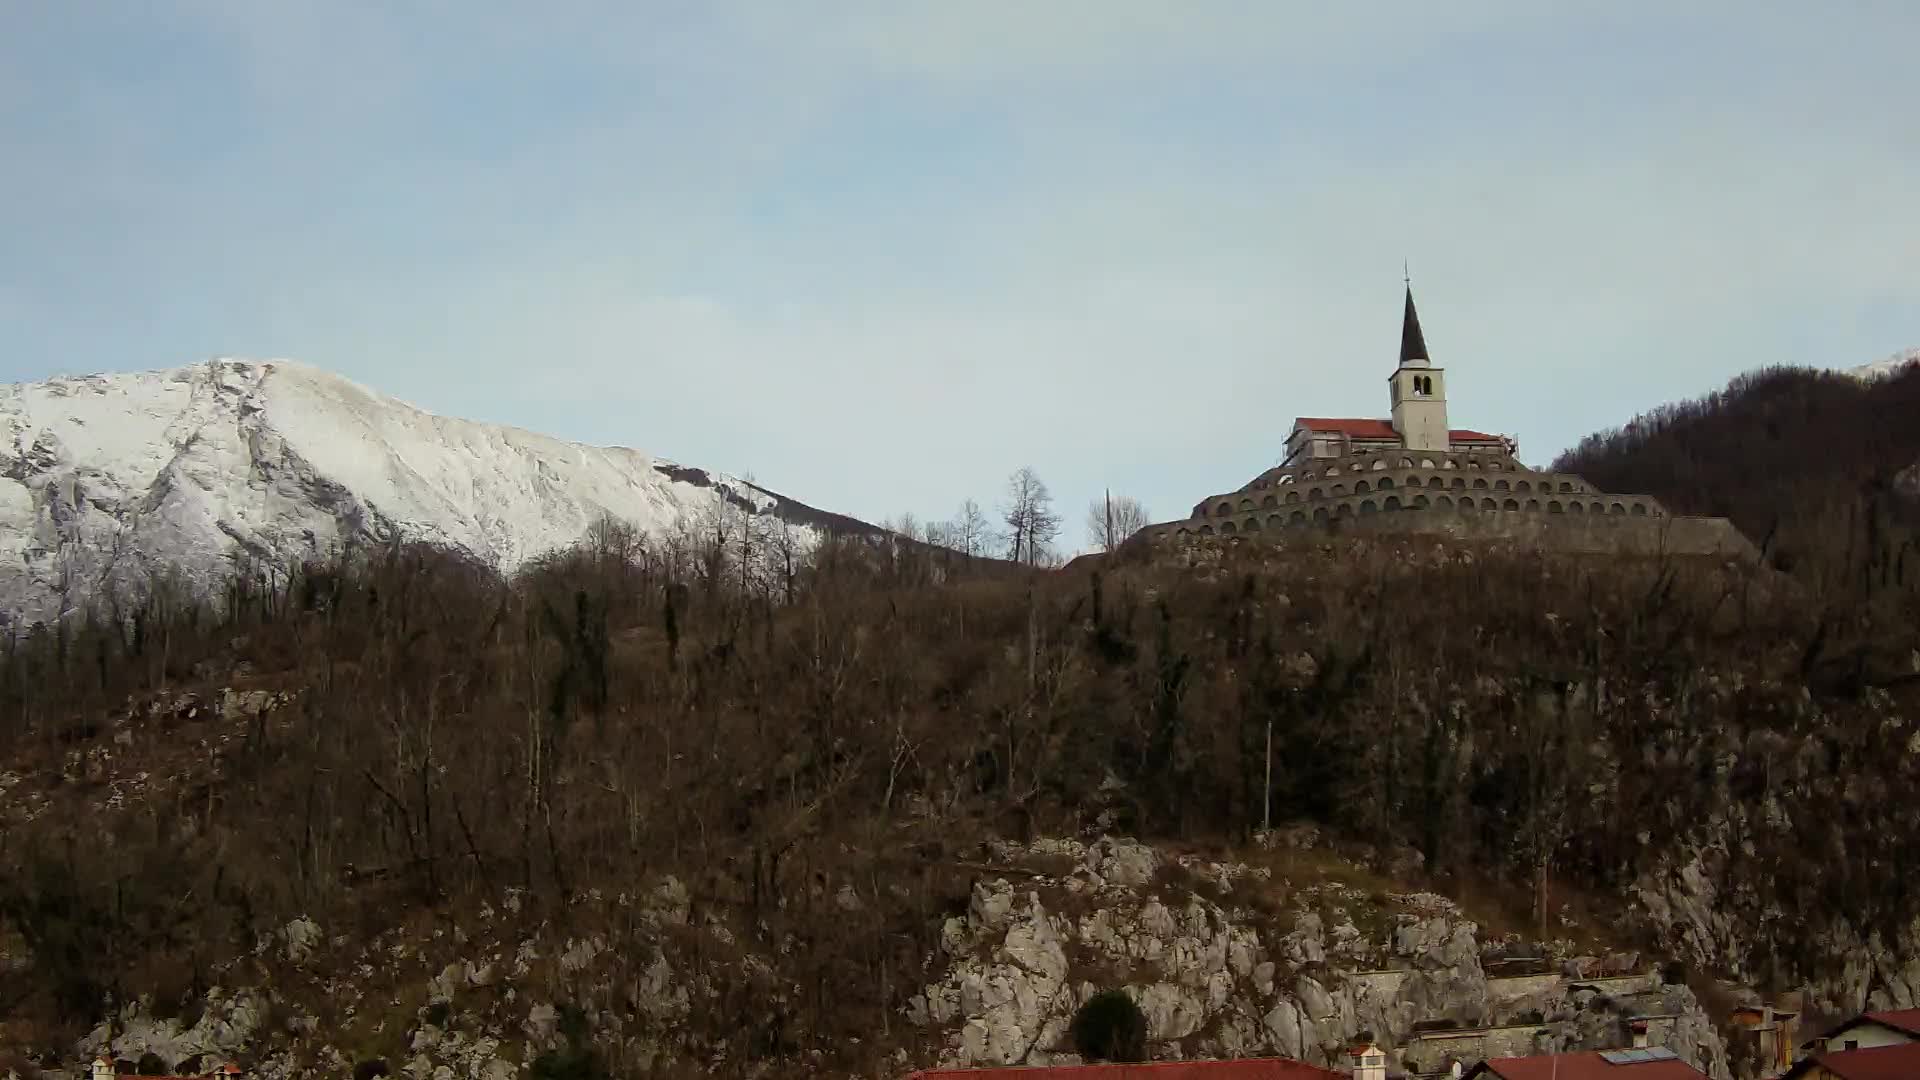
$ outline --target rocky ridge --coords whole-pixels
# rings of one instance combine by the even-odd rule
[[[1363,1031],[1390,1051],[1395,1066],[1432,1072],[1485,1055],[1624,1046],[1624,1017],[1651,1014],[1670,1018],[1661,1041],[1715,1077],[1728,1077],[1726,1046],[1689,988],[1642,974],[1640,957],[1579,955],[1570,941],[1554,944],[1546,972],[1518,978],[1489,976],[1486,963],[1518,942],[1489,936],[1452,901],[1432,894],[1378,894],[1332,882],[1287,883],[1260,866],[1168,858],[1149,846],[1107,837],[1091,844],[1061,839],[1001,847],[997,855],[1029,872],[979,880],[966,913],[949,919],[942,938],[947,971],[912,1000],[908,1016],[941,1040],[940,1061],[962,1066],[1077,1062],[1066,1037],[1074,1010],[1099,990],[1122,985],[1146,1015],[1155,1055],[1169,1058],[1280,1055],[1329,1065]],[[1634,982],[1628,993],[1609,994],[1600,986]]]
[[[1328,1063],[1362,1032],[1392,1050],[1394,1066],[1431,1073],[1490,1054],[1620,1046],[1627,1015],[1667,1016],[1660,1040],[1720,1080],[1729,1078],[1726,1048],[1689,988],[1643,978],[1640,956],[1584,954],[1570,940],[1548,944],[1546,969],[1520,978],[1491,974],[1521,943],[1486,931],[1454,901],[1431,893],[1394,892],[1252,864],[1174,855],[1123,837],[996,844],[963,913],[947,919],[925,984],[907,1000],[895,1043],[876,1042],[872,1076],[898,1074],[918,1064],[983,1065],[1073,1063],[1065,1028],[1076,1007],[1101,988],[1121,987],[1142,1006],[1157,1058],[1275,1055]],[[428,916],[367,935],[296,918],[213,974],[216,984],[185,1014],[143,997],[94,1027],[73,1056],[155,1061],[179,1073],[235,1058],[264,1080],[382,1067],[411,1080],[501,1080],[551,1073],[556,1061],[585,1049],[614,1071],[687,1067],[721,1072],[757,1056],[748,1041],[779,1028],[778,1003],[803,993],[740,943],[723,912],[694,902],[682,882],[668,876],[642,895],[585,893],[566,910],[536,911],[514,890],[461,920]],[[756,983],[760,1013],[735,1014],[725,986]],[[731,1036],[717,1037],[701,1017],[730,1016]],[[1311,849],[1316,835],[1304,828],[1282,842]],[[863,901],[845,889],[836,902],[854,912]],[[1609,993],[1608,978],[1641,982]]]

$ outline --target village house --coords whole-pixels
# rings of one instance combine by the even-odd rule
[[[1679,1058],[1671,1050],[1655,1047],[1638,1047],[1630,1049],[1488,1059],[1475,1066],[1465,1074],[1464,1080],[1632,1080],[1702,1080],[1706,1075]]]
[[[1782,1080],[1913,1080],[1920,1077],[1920,1043],[1909,1043],[1875,1046],[1870,1048],[1820,1052],[1796,1064],[1783,1075]]]
[[[1064,1066],[1016,1066],[987,1069],[975,1068],[930,1069],[913,1072],[907,1080],[980,1080],[989,1071],[996,1080],[1003,1077],[1007,1080],[1385,1080],[1384,1060],[1381,1056],[1378,1074],[1369,1075],[1356,1072],[1351,1075],[1284,1058],[1263,1058],[1132,1063],[1102,1063]]]
[[[1920,1008],[1864,1013],[1809,1040],[1803,1047],[1830,1053],[1851,1050],[1909,1044],[1920,1040]]]
[[[1795,1009],[1783,1009],[1771,1004],[1742,1004],[1733,1009],[1728,1022],[1733,1032],[1728,1044],[1737,1051],[1744,1050],[1761,1068],[1760,1076],[1777,1076],[1792,1066],[1796,1041],[1797,997],[1790,995],[1785,1000],[1794,1001]]]

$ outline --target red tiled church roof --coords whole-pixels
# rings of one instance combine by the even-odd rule
[[[1618,1064],[1606,1061],[1599,1050],[1555,1055],[1488,1059],[1477,1066],[1468,1074],[1468,1078],[1489,1077],[1499,1080],[1701,1080],[1705,1075],[1686,1062],[1671,1058],[1660,1060]]]
[[[1107,1063],[1070,1066],[1023,1066],[996,1068],[948,1069],[930,1069],[914,1072],[908,1080],[983,1080],[1005,1076],[1009,1080],[1349,1080],[1346,1074],[1283,1058],[1257,1058],[1253,1059],[1156,1062],[1135,1064]]]
[[[1399,439],[1390,421],[1372,418],[1335,418],[1301,417],[1296,419],[1296,427],[1305,427],[1312,431],[1341,433],[1353,438],[1380,439]],[[1501,436],[1465,429],[1450,429],[1450,441],[1498,443],[1502,441]]]

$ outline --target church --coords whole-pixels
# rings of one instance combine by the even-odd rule
[[[1355,450],[1417,450],[1421,451],[1490,450],[1517,453],[1517,442],[1504,436],[1449,427],[1444,370],[1434,365],[1429,357],[1409,284],[1407,288],[1398,366],[1390,376],[1391,419],[1363,418],[1297,418],[1286,444],[1285,466],[1304,458],[1334,458]]]
[[[1151,525],[1140,534],[1145,542],[1186,541],[1209,537],[1278,538],[1296,530],[1332,528],[1516,541],[1544,548],[1612,553],[1634,551],[1697,554],[1750,554],[1753,546],[1723,519],[1673,516],[1651,496],[1604,493],[1577,475],[1536,471],[1519,462],[1517,440],[1505,435],[1450,426],[1445,372],[1429,354],[1409,284],[1406,292],[1399,358],[1388,377],[1389,417],[1296,417],[1286,439],[1281,462],[1238,488],[1199,500],[1188,519]]]

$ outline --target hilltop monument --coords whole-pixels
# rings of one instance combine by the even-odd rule
[[[1399,358],[1388,377],[1390,417],[1296,417],[1285,441],[1282,462],[1238,489],[1201,499],[1188,519],[1151,526],[1140,534],[1146,542],[1180,541],[1208,537],[1264,538],[1308,529],[1437,534],[1463,539],[1506,540],[1550,549],[1592,552],[1753,555],[1752,545],[1723,518],[1675,516],[1651,496],[1606,493],[1576,475],[1536,471],[1518,461],[1518,442],[1510,436],[1450,426],[1445,370],[1432,361],[1408,282],[1406,289]]]

